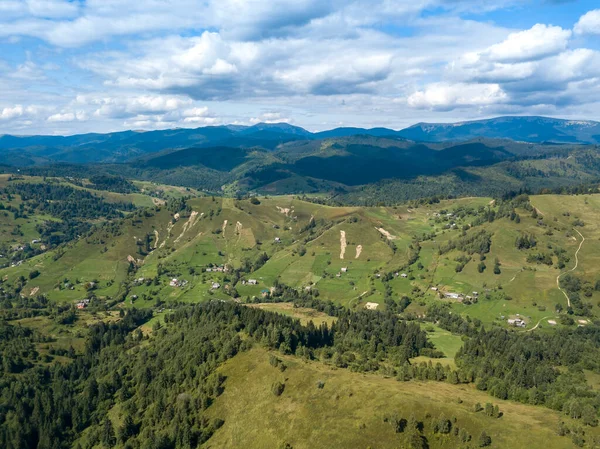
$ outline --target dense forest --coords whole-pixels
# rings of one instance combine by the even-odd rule
[[[86,190],[54,182],[20,182],[16,177],[12,183],[0,191],[0,193],[10,200],[17,195],[21,200],[19,207],[6,207],[0,203],[0,207],[13,213],[14,218],[25,218],[36,213],[47,214],[58,220],[45,220],[36,226],[43,242],[51,246],[70,241],[78,236],[87,233],[92,227],[91,221],[98,221],[111,220],[123,217],[125,212],[130,212],[137,208],[130,202],[107,202],[102,198]]]
[[[319,356],[332,359],[336,365],[343,367],[351,363],[357,369],[375,369],[380,361],[391,357],[397,365],[430,346],[418,325],[401,322],[391,314],[379,314],[373,317],[366,313],[339,312],[338,321],[331,328],[300,325],[299,321],[276,314],[228,303],[215,301],[200,305],[180,308],[166,317],[164,326],[155,326],[151,337],[145,336],[136,328],[151,317],[151,312],[130,310],[117,322],[91,326],[83,353],[67,352],[70,363],[45,365],[33,347],[35,332],[2,322],[1,340],[3,375],[0,384],[2,403],[0,410],[0,445],[8,449],[70,447],[74,441],[77,447],[88,448],[100,442],[106,447],[114,447],[117,443],[130,447],[168,448],[173,447],[195,447],[208,439],[223,422],[206,420],[202,413],[221,392],[223,379],[215,371],[220,364],[241,350],[248,349],[254,342],[283,353],[311,358]],[[122,426],[115,429],[107,415],[116,403],[126,413]],[[353,354],[363,354],[366,358],[354,362]]]

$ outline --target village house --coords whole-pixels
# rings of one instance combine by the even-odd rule
[[[170,282],[169,286],[170,285],[172,287],[182,287],[188,284],[188,281],[184,280],[178,280],[177,278],[173,278]]]
[[[402,273],[401,276],[402,278],[406,278],[409,276],[405,273]]]
[[[281,241],[280,237],[275,237],[274,242],[276,243],[280,243]]]
[[[84,299],[76,303],[76,306],[78,310],[84,309],[89,305],[90,301],[89,299]]]
[[[526,327],[526,322],[523,320],[519,318],[509,318],[507,321],[508,324],[517,327]]]
[[[221,284],[217,282],[213,282],[211,286],[211,289],[214,290],[219,289],[221,286]]]
[[[462,294],[451,292],[443,294],[445,297],[450,299],[454,299],[458,300],[463,298]]]
[[[247,282],[248,285],[257,285],[258,283],[259,282],[255,279],[249,279]]]
[[[341,270],[341,272],[346,273],[348,270],[348,268],[346,267],[342,267]]]
[[[365,308],[368,310],[376,310],[379,304],[377,303],[372,302],[368,302],[365,304]]]

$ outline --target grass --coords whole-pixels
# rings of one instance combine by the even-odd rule
[[[341,369],[334,369],[319,362],[306,362],[296,358],[280,356],[288,367],[283,373],[269,364],[269,353],[259,348],[235,356],[219,370],[227,377],[224,392],[209,409],[210,415],[224,419],[225,423],[203,447],[207,448],[244,447],[249,449],[276,448],[288,444],[295,449],[314,448],[390,448],[407,447],[403,434],[397,434],[389,423],[384,422],[384,416],[395,415],[406,418],[414,413],[418,419],[427,421],[426,414],[436,418],[442,414],[450,418],[456,417],[456,425],[468,430],[476,439],[483,429],[492,436],[494,448],[572,448],[570,439],[555,436],[556,423],[564,417],[548,409],[503,401],[497,402],[505,416],[497,420],[472,411],[475,403],[487,403],[491,397],[470,387],[431,382],[401,382],[372,374],[360,374]],[[456,448],[456,440],[427,435],[430,448]],[[271,384],[278,381],[286,384],[283,394],[277,398],[271,391]],[[318,381],[324,384],[322,389],[317,387]]]
[[[426,325],[427,335],[428,339],[434,344],[436,349],[443,352],[447,358],[453,359],[463,344],[461,337],[439,327],[434,325]]]
[[[226,274],[201,273],[209,264],[239,266],[247,259],[252,262],[265,251],[270,259],[259,269],[245,276],[259,280],[258,286],[237,284],[236,288],[242,297],[259,296],[262,289],[271,287],[277,281],[301,290],[309,284],[319,291],[321,299],[352,307],[363,307],[366,302],[376,302],[384,308],[385,285],[375,275],[400,270],[408,272],[411,279],[394,278],[390,282],[393,299],[408,295],[416,300],[409,310],[424,314],[428,305],[440,300],[431,287],[436,286],[442,291],[463,293],[480,292],[479,302],[469,305],[452,303],[453,311],[479,319],[488,325],[493,323],[506,325],[506,316],[521,314],[533,325],[542,318],[554,315],[555,304],[565,305],[565,298],[556,287],[556,278],[561,271],[554,266],[526,263],[527,255],[533,252],[552,252],[555,247],[563,248],[571,259],[564,271],[574,266],[574,254],[579,242],[572,230],[572,221],[577,217],[586,223],[581,231],[586,237],[575,274],[593,283],[600,277],[600,195],[560,196],[531,196],[532,203],[543,215],[544,227],[525,210],[519,210],[520,224],[505,218],[479,226],[492,234],[491,250],[486,256],[484,273],[478,273],[479,255],[474,255],[461,272],[456,272],[456,257],[465,255],[457,250],[439,255],[439,248],[460,235],[462,226],[468,226],[473,218],[447,218],[446,214],[465,206],[474,208],[490,206],[491,198],[466,198],[417,207],[329,207],[301,201],[292,196],[259,197],[260,204],[229,198],[195,197],[187,202],[196,215],[195,221],[184,215],[175,220],[172,213],[164,208],[135,222],[126,218],[116,234],[100,233],[67,246],[63,256],[55,260],[53,251],[38,256],[17,267],[0,270],[10,283],[36,269],[42,273],[23,290],[27,295],[36,288],[55,302],[74,301],[85,297],[84,283],[95,278],[100,282],[96,294],[100,297],[115,297],[131,279],[127,274],[129,256],[139,259],[134,277],[154,278],[163,266],[159,289],[132,288],[130,294],[161,294],[166,301],[175,300],[198,302],[214,297],[229,298],[223,291],[210,293],[208,282],[217,281],[226,286],[231,280]],[[158,235],[159,246],[147,256],[138,255],[135,240],[147,234]],[[405,269],[414,236],[435,233],[435,237],[422,242],[418,261]],[[534,234],[539,243],[535,249],[519,251],[514,240],[524,231]],[[169,276],[189,280],[188,288],[175,291],[166,287]],[[589,301],[595,316],[599,314],[600,293],[594,292]],[[65,277],[76,283],[74,290],[56,288]],[[378,231],[380,226],[394,236],[395,253],[386,238]],[[27,238],[33,237],[34,221],[22,226]],[[347,238],[344,259],[340,258],[342,230]],[[501,262],[501,274],[492,273],[495,258]],[[8,233],[12,218],[6,216]],[[305,230],[313,220],[315,227]],[[145,300],[144,306],[155,303]],[[456,228],[448,228],[455,221]]]
[[[312,321],[315,326],[320,326],[323,322],[329,326],[335,321],[335,318],[321,312],[308,308],[296,308],[290,303],[259,303],[257,304],[248,304],[249,307],[258,308],[262,310],[273,312],[288,316],[294,318],[299,319],[301,323],[305,325]]]

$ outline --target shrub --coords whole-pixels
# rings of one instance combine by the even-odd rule
[[[280,395],[284,392],[285,386],[286,385],[280,382],[274,382],[272,385],[271,389],[272,393],[276,396],[282,396]]]

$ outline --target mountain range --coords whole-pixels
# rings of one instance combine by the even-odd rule
[[[194,147],[215,147],[260,148],[270,151],[277,149],[283,144],[294,141],[311,141],[364,135],[419,142],[462,142],[480,138],[506,139],[525,142],[542,143],[600,144],[600,123],[592,121],[577,121],[540,117],[500,117],[491,119],[447,124],[435,123],[420,123],[398,131],[386,128],[357,128],[343,127],[315,133],[286,123],[261,123],[251,126],[211,126],[192,129],[174,129],[151,131],[127,131],[103,134],[95,133],[67,136],[24,136],[0,135],[0,163],[25,166],[51,162],[84,163],[96,162],[113,163],[125,162],[150,153]]]
[[[67,136],[0,136],[0,164],[4,172],[14,172],[14,166],[29,174],[88,177],[101,173],[225,193],[254,192],[274,194],[331,192],[345,202],[362,204],[366,202],[398,201],[436,195],[494,195],[525,189],[559,188],[593,182],[600,178],[600,155],[597,145],[600,140],[600,123],[588,121],[571,121],[538,117],[501,117],[493,119],[452,124],[418,124],[399,131],[383,128],[340,128],[314,133],[286,123],[261,123],[251,126],[215,126],[192,129],[175,129],[143,132],[137,131]]]

